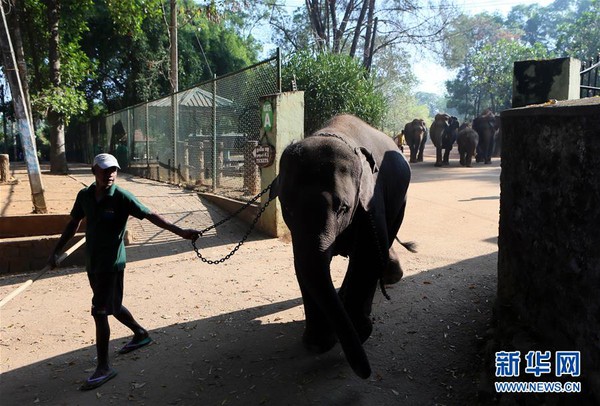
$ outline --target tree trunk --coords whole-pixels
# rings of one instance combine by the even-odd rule
[[[374,12],[375,0],[365,0],[366,3],[368,3],[368,9],[366,29],[364,42],[363,49],[363,67],[368,68],[370,56],[372,52],[371,45],[371,39],[374,34],[373,30],[374,26]]]
[[[350,56],[353,57],[356,55],[356,50],[358,45],[358,41],[362,30],[364,18],[368,8],[369,4],[369,0],[363,0],[363,6],[360,13],[356,26],[352,43],[350,51]]]
[[[27,68],[23,48],[23,44],[21,30],[22,11],[21,6],[21,1],[13,0],[11,2],[14,12],[9,13],[8,25],[10,29],[13,46],[15,54],[22,87],[24,95],[24,101],[26,104],[30,122],[35,127],[32,115],[28,77]]]
[[[50,106],[47,119],[49,124],[50,140],[51,145],[50,156],[50,169],[51,173],[62,174],[66,174],[68,171],[66,156],[64,127],[64,115],[56,111]],[[58,0],[46,0],[49,34],[49,66],[50,80],[53,86],[59,89],[61,85],[61,63],[59,51],[60,36],[59,34],[60,4]]]
[[[27,168],[32,195],[32,201],[35,213],[47,213],[43,186],[33,132],[33,128],[29,119],[30,115],[27,111],[27,107],[19,74],[16,59],[12,45],[8,24],[5,14],[3,5],[0,1],[0,7],[2,22],[0,29],[0,44],[4,67],[4,71],[10,86],[13,103]]]
[[[334,45],[333,52],[336,53],[340,53],[342,48],[342,38],[346,30],[347,25],[351,14],[354,8],[354,0],[349,0],[344,16],[340,25],[337,29],[334,26],[334,42],[333,47]]]

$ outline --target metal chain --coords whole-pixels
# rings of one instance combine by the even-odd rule
[[[217,260],[211,260],[204,257],[200,252],[196,245],[196,240],[191,241],[194,250],[198,258],[203,262],[212,265],[222,263],[231,258],[245,242],[260,218],[274,197],[268,199],[260,209],[256,217],[253,221],[250,227],[241,240],[232,250],[230,253]],[[222,220],[200,231],[198,236],[202,237],[204,233],[219,226],[232,219],[259,199],[264,194],[271,189],[272,184],[271,184],[239,209]]]

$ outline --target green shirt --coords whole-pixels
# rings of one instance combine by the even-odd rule
[[[143,220],[151,211],[143,205],[129,192],[113,184],[109,189],[106,195],[97,203],[95,196],[95,182],[92,185],[81,190],[78,194],[70,214],[73,219],[78,220],[86,219],[86,269],[89,273],[121,271],[125,268],[126,260],[126,254],[123,240],[126,228],[127,220],[130,215]]]

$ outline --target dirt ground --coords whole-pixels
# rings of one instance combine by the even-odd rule
[[[300,293],[294,276],[291,243],[254,233],[231,260],[213,267],[199,262],[187,241],[150,239],[144,250],[134,244],[126,272],[125,304],[149,331],[154,343],[131,354],[119,355],[115,352],[129,340],[129,331],[114,320],[112,324],[111,358],[119,376],[90,393],[77,391],[79,386],[95,368],[94,327],[89,311],[90,293],[83,268],[59,269],[47,274],[1,309],[0,334],[0,398],[3,405],[45,404],[50,405],[331,405],[480,405],[477,394],[483,347],[490,324],[496,289],[496,280],[500,160],[463,169],[454,158],[450,167],[435,168],[430,153],[424,163],[414,164],[406,217],[399,238],[418,243],[418,254],[409,253],[396,243],[406,275],[400,283],[389,287],[390,302],[377,292],[373,307],[374,332],[364,345],[374,373],[365,381],[353,375],[338,345],[328,353],[318,356],[305,352],[300,342],[304,319]],[[67,213],[81,184],[81,177],[43,175],[51,212]],[[248,226],[233,220],[215,234],[221,238],[207,245],[203,253],[212,259],[227,254]],[[15,191],[29,184],[22,178],[19,187],[0,189],[1,215],[29,213],[31,209],[29,191]],[[4,297],[34,274],[0,276],[0,297]],[[347,264],[343,258],[335,258],[332,268],[333,279],[339,287]],[[196,228],[210,225],[206,216],[191,216]],[[203,201],[214,220],[225,214]]]

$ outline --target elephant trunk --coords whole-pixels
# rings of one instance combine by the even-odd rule
[[[299,255],[294,255],[295,261],[296,274],[299,282],[317,305],[335,332],[349,364],[356,374],[364,380],[371,375],[371,369],[368,359],[358,335],[350,318],[345,310],[332,282],[330,274],[331,248],[325,252],[316,250],[306,251],[300,249]],[[299,247],[294,242],[294,252]],[[313,255],[306,255],[309,251]]]

